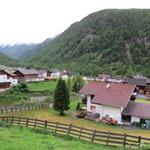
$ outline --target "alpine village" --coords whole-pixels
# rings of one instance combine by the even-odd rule
[[[80,21],[73,24],[62,33],[55,37],[47,39],[43,42],[38,44],[28,44],[0,45],[0,150],[48,150],[52,149],[61,150],[128,150],[136,149],[143,150],[150,150],[150,10],[146,9],[106,9],[91,14],[84,18]]]

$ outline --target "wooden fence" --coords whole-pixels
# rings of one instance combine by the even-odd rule
[[[51,104],[49,103],[43,102],[45,103],[41,103],[28,105],[13,106],[4,106],[2,107],[1,105],[0,110],[0,114],[9,113],[15,112],[19,112],[33,110],[44,108],[49,108]]]
[[[87,128],[80,127],[70,124],[55,122],[44,120],[46,121],[35,119],[27,118],[23,117],[11,116],[0,116],[0,121],[9,123],[15,125],[19,125],[27,127],[39,128],[43,128],[48,130],[47,131],[57,134],[69,135],[70,136],[79,139],[87,141],[92,143],[103,144],[113,146],[130,147],[134,147],[136,148],[143,144],[150,144],[150,138],[145,138],[140,136],[136,136],[125,134],[116,133],[99,131],[97,130],[85,129]]]

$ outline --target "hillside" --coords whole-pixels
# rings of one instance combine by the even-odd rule
[[[4,54],[0,52],[0,65],[5,65],[8,66],[6,65],[10,66],[14,66],[18,64],[13,60]]]
[[[45,68],[57,67],[60,68],[67,68],[72,69],[77,72],[88,75],[96,75],[103,72],[108,73],[116,74],[127,75],[135,73],[140,73],[145,75],[150,76],[150,68],[149,70],[150,62],[150,25],[150,10],[140,10],[136,9],[124,10],[117,10],[103,10],[92,14],[86,17],[79,22],[73,24],[64,32],[53,40],[31,59],[27,62],[32,66],[39,66]]]

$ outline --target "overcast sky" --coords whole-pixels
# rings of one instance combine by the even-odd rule
[[[80,20],[89,14],[96,11],[108,8],[150,8],[150,0],[0,0],[0,43],[7,44],[13,44],[17,42],[25,43],[34,42],[34,43],[41,42],[47,38],[55,36],[62,32],[66,29],[73,23]]]

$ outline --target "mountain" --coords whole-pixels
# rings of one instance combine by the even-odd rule
[[[47,43],[50,43],[51,39],[50,37],[49,39],[47,39],[41,44],[42,43],[38,44],[32,44],[34,43],[26,44],[22,44],[6,45],[0,45],[0,52],[4,53],[5,54],[11,58],[16,60],[25,61],[25,60],[30,58],[34,55],[39,51],[45,47],[46,45],[47,47]]]
[[[110,73],[116,75],[129,75],[139,73],[150,77],[150,10],[138,9],[125,9],[121,10],[117,9],[111,9],[109,10],[104,10],[91,14],[80,21],[73,24],[64,32],[55,38],[48,44],[45,46],[43,42],[43,48],[30,59],[28,61],[29,66],[41,67],[46,68],[64,68],[73,70],[82,74],[89,75],[96,75],[99,73]]]
[[[0,52],[0,65],[3,65],[8,66],[6,65],[10,66],[14,66],[18,64],[17,63],[6,55]]]
[[[33,54],[36,50],[34,48],[37,46],[34,44],[17,44],[13,45],[0,45],[0,52],[1,52],[7,55],[13,59],[22,59],[22,60],[26,59]]]

